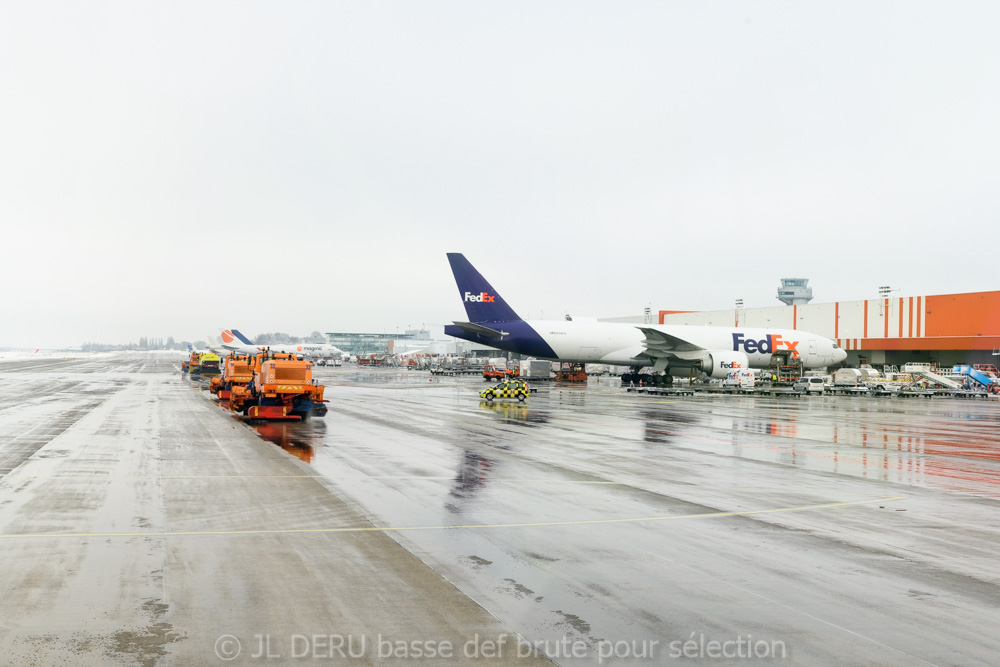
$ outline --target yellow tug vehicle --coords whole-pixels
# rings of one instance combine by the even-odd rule
[[[220,359],[218,355],[212,352],[199,353],[199,359],[198,368],[196,374],[204,376],[216,376],[220,374]],[[193,373],[196,371],[190,371]]]
[[[226,402],[230,399],[232,386],[244,386],[252,382],[253,376],[251,364],[254,360],[249,355],[232,353],[225,357],[221,375],[211,379],[209,390],[221,400]]]
[[[254,378],[246,385],[232,385],[230,392],[230,410],[242,413],[252,419],[283,420],[305,420],[313,416],[323,416],[328,411],[323,397],[325,386],[317,384],[312,376],[312,362],[299,359],[293,354],[273,353],[268,350],[255,356],[250,366]]]

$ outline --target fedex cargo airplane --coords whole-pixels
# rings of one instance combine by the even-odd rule
[[[253,354],[268,347],[272,352],[297,354],[309,358],[334,358],[339,357],[347,359],[348,355],[337,347],[327,344],[306,343],[269,345],[265,346],[254,344],[236,329],[228,329],[220,332],[221,346],[227,350]]]
[[[714,378],[723,378],[735,370],[751,368],[767,368],[774,352],[788,351],[793,360],[801,361],[805,368],[821,368],[844,361],[846,353],[830,339],[803,331],[782,329],[683,325],[642,325],[573,320],[522,320],[462,254],[449,252],[448,256],[469,320],[444,326],[447,335],[527,356],[557,361],[631,366],[636,373],[640,368],[650,366],[657,372],[664,371],[671,375],[686,376],[691,370],[703,372]]]

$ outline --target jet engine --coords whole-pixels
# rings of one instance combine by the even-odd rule
[[[701,359],[700,365],[700,369],[712,378],[724,378],[731,372],[749,369],[749,363],[747,355],[741,352],[733,352],[723,351],[719,352],[713,351]]]

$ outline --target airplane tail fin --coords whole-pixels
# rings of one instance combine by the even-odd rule
[[[220,335],[224,343],[231,343],[236,340],[245,345],[253,345],[253,343],[238,330],[234,329],[228,329],[223,331],[222,331]]]
[[[195,351],[191,343],[188,343],[187,346],[189,352],[193,352]]]
[[[521,319],[507,304],[503,299],[488,282],[471,264],[461,253],[448,253],[447,255],[470,322],[491,322],[516,321]]]

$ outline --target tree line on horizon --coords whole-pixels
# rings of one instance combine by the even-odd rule
[[[197,349],[203,349],[209,346],[205,340],[190,342],[185,340],[177,341],[170,335],[165,341],[162,337],[140,337],[138,342],[115,344],[91,342],[86,342],[81,345],[82,352],[170,350],[187,350],[189,345]],[[250,337],[254,344],[269,345],[309,343],[327,343],[326,336],[320,332],[315,331],[305,337],[297,337],[281,332],[265,333]]]

